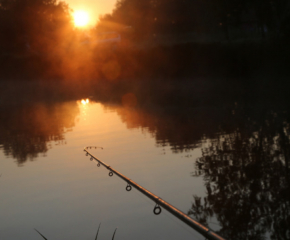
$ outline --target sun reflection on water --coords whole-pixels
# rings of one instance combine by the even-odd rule
[[[84,106],[85,105],[89,103],[90,102],[88,98],[86,99],[82,99],[81,102]]]

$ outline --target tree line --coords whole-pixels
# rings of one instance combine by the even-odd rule
[[[250,32],[256,29],[264,37],[270,33],[278,37],[290,35],[290,0],[209,0],[205,1],[197,0],[117,0],[112,13],[101,16],[96,27],[97,30],[117,30],[122,26],[131,27],[136,37],[142,38],[156,34],[169,33],[175,34],[192,32],[201,33],[220,31],[224,32],[225,37],[229,39],[230,29],[243,29]],[[72,21],[71,10],[68,4],[64,2],[55,0],[0,0],[0,30],[1,34],[0,45],[1,52],[19,52],[24,51],[30,48],[38,52],[47,52],[56,51],[56,44],[61,47],[68,46],[74,32],[74,27]]]
[[[104,15],[100,18],[99,27],[106,26],[106,22],[116,22],[127,26],[131,26],[135,31],[137,36],[142,37],[149,35],[163,33],[176,33],[193,32],[200,33],[214,31],[223,31],[227,40],[229,37],[230,28],[237,29],[246,29],[246,31],[253,31],[255,29],[264,37],[270,32],[278,37],[282,35],[289,35],[290,31],[290,5],[288,0],[278,0],[274,1],[268,0],[209,0],[205,1],[197,0],[117,0],[116,6],[111,14]]]
[[[159,56],[151,56],[152,51],[135,51],[134,49],[111,52],[106,55],[100,53],[99,49],[91,48],[80,45],[81,31],[74,27],[71,10],[68,4],[55,0],[0,0],[0,77],[3,79],[12,74],[27,72],[29,78],[37,77],[41,79],[45,75],[55,79],[71,73],[70,77],[104,78],[104,62],[109,59],[122,60],[116,64],[119,69],[124,61],[124,66],[117,76],[125,76],[139,72],[147,73],[154,69],[154,64],[147,64],[162,58],[163,69],[168,69],[169,63],[174,67],[176,74],[185,73],[192,68],[191,62],[197,62],[197,72],[214,59],[224,59],[224,49],[207,48],[198,56],[194,56],[190,53],[196,53],[200,46],[184,46],[184,48],[166,49],[161,48],[157,49]],[[140,41],[149,37],[167,34],[171,36],[186,33],[193,33],[199,35],[216,32],[224,34],[224,39],[230,39],[233,33],[239,29],[247,29],[243,32],[255,31],[262,37],[274,36],[274,39],[290,36],[290,7],[289,0],[252,0],[209,0],[205,1],[197,0],[117,0],[115,7],[111,13],[100,17],[99,21],[92,30],[91,34],[101,31],[122,31],[122,43],[125,42],[127,33],[128,39],[135,40],[128,43],[130,44]],[[236,61],[238,66],[244,66],[240,61],[248,62],[248,57],[234,59],[230,58],[224,62],[231,64]],[[187,63],[186,67],[176,64],[176,58]],[[205,64],[201,64],[200,55],[204,58]],[[130,71],[125,69],[127,65],[131,66]],[[163,70],[162,74],[171,74]],[[206,68],[206,72],[213,72]],[[225,49],[231,53],[231,49]],[[22,78],[26,75],[21,73]]]

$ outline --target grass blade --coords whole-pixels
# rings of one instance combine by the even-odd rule
[[[113,235],[112,240],[114,240],[115,235],[117,228],[116,228]]]
[[[48,240],[48,239],[43,236],[37,229],[33,229],[37,232],[39,232],[37,233],[43,237],[43,239]]]
[[[95,239],[96,240],[97,240],[98,235],[101,223],[100,222],[98,229]]]

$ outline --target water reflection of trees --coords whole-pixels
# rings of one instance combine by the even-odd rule
[[[204,224],[208,224],[211,217],[215,216],[221,226],[220,234],[227,239],[267,239],[267,234],[272,239],[290,239],[290,189],[289,185],[290,175],[289,163],[290,151],[289,145],[290,131],[290,125],[285,115],[281,116],[271,112],[267,117],[260,116],[261,121],[245,120],[243,127],[237,128],[234,132],[226,134],[218,134],[216,138],[208,141],[207,146],[202,148],[202,156],[196,162],[196,170],[193,175],[198,176],[202,175],[204,179],[207,192],[204,198],[194,196],[194,201],[191,208],[188,213],[200,222]]]
[[[64,133],[71,130],[75,123],[75,118],[80,113],[76,102],[67,102],[65,103],[39,104],[26,105],[14,107],[12,106],[0,108],[0,148],[2,148],[6,156],[11,156],[17,159],[17,163],[20,165],[26,161],[35,159],[40,153],[45,155],[48,149],[52,147],[52,143],[57,144],[61,144],[65,143]]]
[[[218,221],[220,228],[219,233],[228,240],[239,239],[243,240],[250,239],[290,239],[290,171],[289,167],[290,147],[290,117],[288,113],[281,111],[277,113],[268,111],[269,106],[261,107],[250,105],[246,107],[241,107],[237,105],[233,107],[190,109],[183,110],[160,108],[147,110],[136,108],[114,108],[128,128],[141,128],[144,133],[150,133],[156,140],[158,146],[171,146],[172,152],[177,153],[201,147],[203,155],[196,162],[194,176],[203,176],[207,193],[205,197],[194,196],[193,203],[188,214],[203,224],[211,226],[212,221]],[[288,109],[281,106],[280,109]]]
[[[215,134],[220,128],[220,126],[224,126],[229,130],[232,126],[227,123],[228,117],[232,115],[232,113],[229,109],[223,108],[207,107],[209,108],[193,108],[171,107],[151,107],[141,108],[119,107],[106,105],[105,108],[112,109],[117,112],[121,119],[126,125],[128,129],[141,128],[143,132],[151,134],[156,140],[156,145],[159,147],[169,146],[174,154],[186,151],[189,151],[201,146],[202,141],[206,138],[213,138]]]

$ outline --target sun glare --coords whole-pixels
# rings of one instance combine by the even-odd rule
[[[81,11],[82,10],[78,11],[75,11],[73,15],[75,26],[79,27],[83,27],[87,25],[88,25],[89,19],[89,14],[85,11]]]

